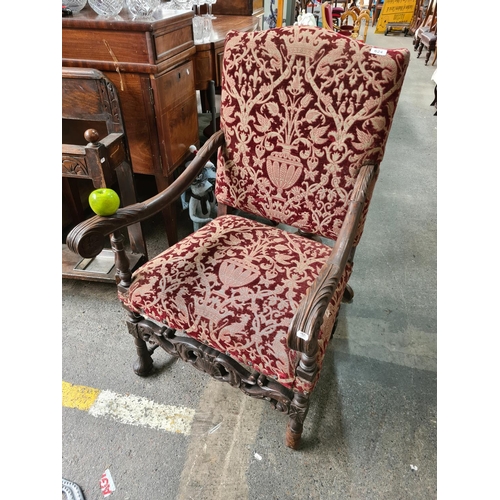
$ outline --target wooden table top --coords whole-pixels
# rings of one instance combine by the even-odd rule
[[[87,4],[82,10],[74,15],[62,18],[62,28],[87,29],[106,29],[130,31],[156,31],[166,25],[169,25],[178,21],[184,21],[193,17],[194,13],[188,10],[181,10],[167,9],[163,6],[155,11],[152,17],[144,18],[134,18],[127,8],[123,8],[117,16],[109,17],[100,16]]]
[[[226,35],[231,30],[235,30],[244,32],[257,30],[260,25],[260,17],[250,16],[216,15],[216,19],[211,20],[213,27],[210,42],[197,44],[196,45],[197,50],[209,49],[211,44],[218,44],[223,43]]]

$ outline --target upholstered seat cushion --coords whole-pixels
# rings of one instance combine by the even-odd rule
[[[317,378],[311,383],[295,377],[295,369],[301,355],[287,347],[287,336],[289,324],[302,298],[322,267],[332,249],[326,245],[241,216],[227,215],[216,219],[151,260],[135,272],[129,292],[119,297],[127,308],[157,322],[178,330],[220,351],[225,352],[242,364],[250,367],[292,389],[309,392],[315,385]],[[352,271],[349,265],[325,315],[319,342],[318,363],[320,367],[346,283]]]
[[[435,46],[437,39],[437,35],[433,33],[429,32],[423,32],[420,37],[420,39],[423,45],[427,47],[431,47]]]

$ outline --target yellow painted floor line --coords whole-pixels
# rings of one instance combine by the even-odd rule
[[[101,390],[84,386],[75,385],[62,381],[62,403],[64,407],[73,408],[85,411],[95,417],[102,417],[130,425],[143,426],[175,433],[189,434],[195,410],[188,408],[159,404],[146,398],[132,395],[122,395],[106,390]]]

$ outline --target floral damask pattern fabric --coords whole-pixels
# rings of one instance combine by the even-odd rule
[[[219,203],[334,240],[338,237],[360,168],[367,162],[379,163],[382,158],[409,58],[408,50],[379,50],[328,30],[304,26],[297,26],[249,33],[230,32],[226,38],[221,98],[221,126],[226,144],[219,149],[215,192]],[[183,332],[296,391],[311,392],[319,375],[310,383],[295,375],[300,354],[287,347],[288,328],[300,302],[320,272],[332,250],[326,245],[240,216],[228,215],[216,219],[148,262],[135,273],[129,290],[119,297],[127,308],[157,322]],[[349,262],[328,307],[321,329],[316,363],[321,366],[331,330],[352,268]],[[366,203],[355,243],[360,239],[367,208]]]
[[[230,32],[226,38],[221,98],[221,129],[225,131],[226,147],[220,149],[216,194],[219,202],[332,239],[336,239],[346,212],[350,194],[361,166],[369,161],[379,163],[382,158],[409,58],[408,50],[376,50],[363,43],[324,29],[302,26],[289,27],[252,33]],[[362,223],[357,240],[361,237]]]
[[[228,353],[231,357],[290,388],[309,392],[315,384],[294,378],[299,353],[289,349],[286,342],[289,325],[299,303],[317,275],[331,251],[329,246],[242,217],[230,215],[218,218],[148,262],[134,274],[133,282],[127,294],[120,295],[124,305],[133,311],[180,331],[222,352]],[[329,335],[351,270],[349,265],[327,311],[319,344],[318,363],[321,364]]]

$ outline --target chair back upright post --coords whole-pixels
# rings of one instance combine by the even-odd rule
[[[283,23],[284,9],[284,0],[277,0],[277,11],[276,28],[278,28],[282,27]]]
[[[366,9],[360,12],[355,22],[352,37],[354,39],[362,39],[363,42],[367,42],[366,41],[370,20],[370,16],[369,11]]]
[[[322,17],[322,24],[323,28],[330,30],[334,29],[333,28],[333,24],[332,7],[331,3],[327,2],[325,2],[321,4]]]

